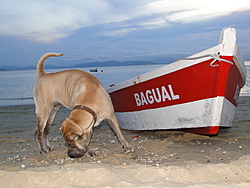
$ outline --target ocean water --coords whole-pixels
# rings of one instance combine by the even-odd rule
[[[246,65],[247,72],[247,76],[245,85],[241,90],[240,96],[250,96],[250,65],[248,65],[250,64]]]
[[[0,71],[0,106],[19,105],[30,104],[34,104],[33,97],[32,99],[34,85],[35,85],[37,78],[36,70],[25,70],[21,71]],[[90,72],[94,75],[101,81],[105,88],[108,88],[112,84],[116,83],[120,83],[126,80],[149,71],[159,68],[164,65],[144,65],[142,66],[124,66],[102,67],[98,67],[98,72]],[[44,70],[48,73],[61,71],[65,69],[50,69],[48,70]],[[83,70],[89,72],[90,69],[93,69],[93,67],[87,68],[77,68]]]
[[[22,71],[0,71],[0,106],[18,105],[31,104],[35,104],[32,97],[33,93],[33,88],[36,82],[37,78],[36,71],[34,70],[26,70]],[[164,65],[144,65],[142,66],[122,66],[106,67],[102,67],[98,68],[98,72],[92,72],[92,74],[96,76],[103,84],[106,89],[112,84],[116,83],[120,83],[126,80],[147,72],[158,68]],[[248,75],[246,85],[242,88],[241,93],[242,96],[250,96],[250,65],[247,65],[247,69]],[[52,69],[50,70],[46,70],[47,73],[52,72],[58,72],[64,69]],[[94,68],[79,68],[82,70],[89,72],[89,70]]]

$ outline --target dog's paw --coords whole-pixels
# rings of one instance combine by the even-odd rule
[[[96,152],[92,150],[88,150],[87,153],[87,154],[89,157],[93,157],[97,156],[97,153]]]
[[[50,152],[54,151],[55,148],[53,146],[49,146],[47,151]]]
[[[40,154],[47,153],[46,151],[48,151],[43,148],[40,148]]]
[[[48,149],[42,149],[40,150],[40,154],[45,153],[49,153],[53,151],[54,149],[54,147],[53,146],[49,146],[49,147],[46,148]]]
[[[126,154],[127,153],[131,153],[135,152],[135,150],[133,146],[131,145],[127,145],[129,146],[123,146],[123,148]]]

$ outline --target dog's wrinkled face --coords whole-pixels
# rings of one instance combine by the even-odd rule
[[[62,124],[61,130],[64,140],[65,144],[68,148],[68,153],[69,157],[74,158],[78,158],[84,156],[87,151],[88,151],[89,147],[88,147],[90,140],[91,135],[92,133],[92,129],[86,130],[82,130],[79,125],[78,125],[73,121],[68,118]]]

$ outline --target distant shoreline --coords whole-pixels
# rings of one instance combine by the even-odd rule
[[[132,61],[124,62],[112,61],[110,62],[101,62],[89,63],[77,64],[70,66],[55,66],[50,64],[43,67],[46,69],[63,69],[82,68],[91,68],[95,67],[97,68],[101,67],[126,66],[131,66],[150,65],[165,65],[170,63],[158,63],[146,61]],[[36,66],[19,67],[15,66],[0,66],[0,71],[10,71],[29,70],[36,70]]]
[[[97,68],[102,67],[121,66],[131,66],[150,65],[165,65],[170,64],[175,61],[173,61],[169,63],[169,61],[167,61],[163,63],[159,63],[148,61],[127,61],[123,62],[115,61],[109,61],[105,62],[93,62],[89,63],[75,64],[71,66],[55,66],[51,64],[45,65],[44,68],[47,69],[63,69],[82,68],[91,68],[95,67]],[[36,70],[36,66],[29,66],[23,67],[11,66],[3,65],[5,66],[0,66],[0,71],[11,71],[28,70]],[[248,66],[250,65],[250,61],[245,61],[245,65]]]

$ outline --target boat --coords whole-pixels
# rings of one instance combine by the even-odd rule
[[[89,69],[90,72],[98,72],[98,69],[96,68],[92,68],[94,69]]]
[[[247,74],[243,58],[236,43],[236,29],[232,28],[224,28],[221,32],[219,44],[213,47],[188,57],[181,59],[152,71],[138,76],[118,84],[114,84],[107,89],[113,103],[115,112],[121,128],[131,130],[164,130],[179,129],[199,134],[212,135],[217,135],[221,127],[232,127],[234,117],[241,88],[245,85]]]

